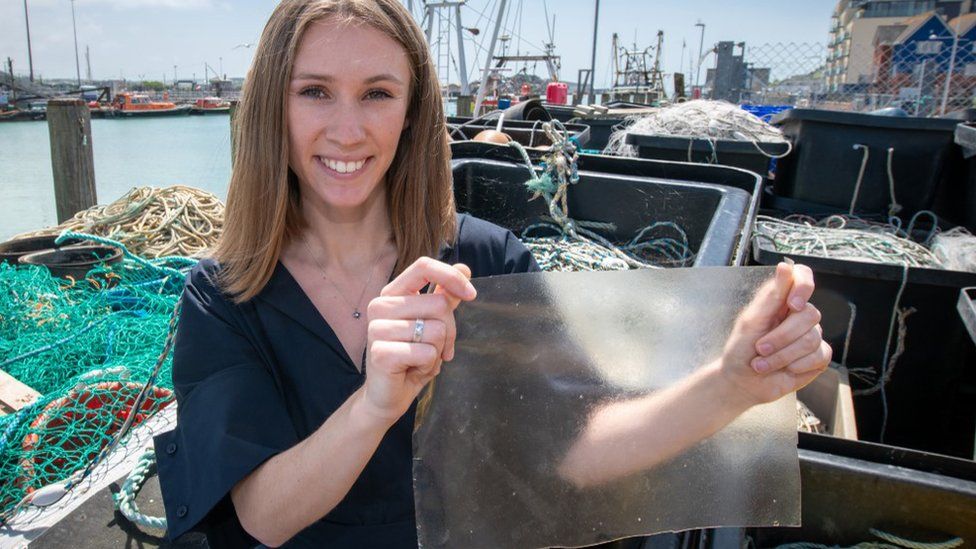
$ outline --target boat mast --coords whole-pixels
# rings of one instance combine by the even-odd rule
[[[73,25],[74,39],[75,51],[76,63],[77,83],[80,89],[81,84],[80,69],[79,53],[78,51],[77,34],[75,18],[75,11],[74,7],[75,3],[75,0],[71,0],[72,19]]]
[[[27,0],[24,0],[25,24],[26,24],[27,38],[28,55],[29,63],[29,78],[30,82],[34,82],[34,76],[32,58],[32,53],[30,33],[29,18]],[[11,72],[11,78],[14,76]]]
[[[491,42],[485,64],[474,107],[474,115],[477,116],[479,112],[487,90],[487,82],[490,72],[496,46],[503,18],[507,4],[507,0],[500,0],[498,12]]]

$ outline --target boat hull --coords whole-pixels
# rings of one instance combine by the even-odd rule
[[[230,107],[207,108],[192,107],[190,111],[190,115],[226,115],[230,113]]]
[[[130,110],[123,109],[116,112],[116,116],[134,118],[156,117],[171,116],[183,116],[188,115],[191,109],[189,106],[180,106],[170,109],[164,109]]]

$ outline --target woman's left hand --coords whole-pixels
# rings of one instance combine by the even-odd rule
[[[828,367],[832,354],[831,348],[822,338],[821,313],[808,301],[814,290],[813,272],[804,265],[781,263],[776,268],[775,277],[762,286],[739,316],[723,351],[721,371],[742,394],[750,405],[772,402],[807,385]]]

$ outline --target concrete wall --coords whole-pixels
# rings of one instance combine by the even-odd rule
[[[874,45],[874,39],[877,29],[881,26],[897,24],[905,21],[906,17],[885,17],[881,18],[866,18],[854,20],[850,27],[851,38],[848,44],[847,71],[843,83],[866,83],[871,81],[873,77]]]

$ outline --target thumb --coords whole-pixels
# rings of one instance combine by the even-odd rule
[[[743,317],[749,321],[752,326],[770,326],[778,323],[787,316],[788,312],[787,298],[793,285],[793,267],[786,263],[779,263],[776,268],[774,276],[760,287],[755,296],[743,313]]]

